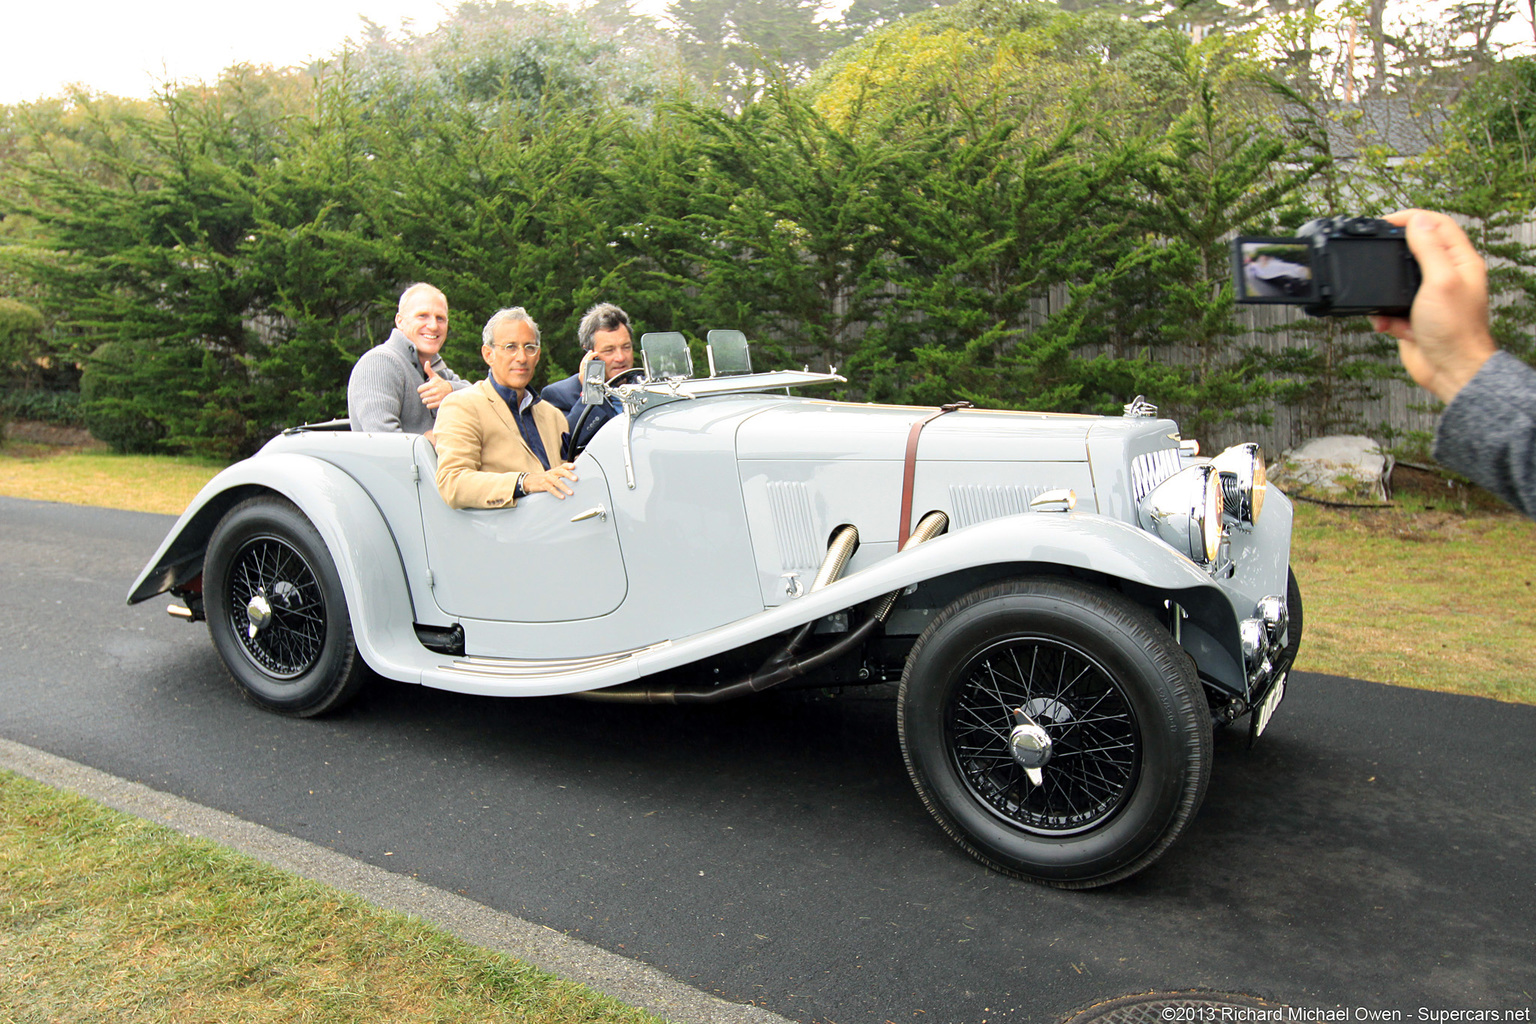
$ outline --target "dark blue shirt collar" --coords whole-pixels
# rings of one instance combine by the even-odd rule
[[[532,413],[533,407],[541,401],[532,388],[525,389],[521,403],[518,402],[517,392],[513,389],[504,387],[498,383],[491,373],[487,378],[497,393],[506,403],[525,442],[547,471],[550,467],[549,458],[545,449]]]

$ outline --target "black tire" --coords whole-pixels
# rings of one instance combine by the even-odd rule
[[[1126,878],[1154,862],[1188,825],[1204,798],[1212,756],[1210,716],[1192,661],[1148,611],[1105,589],[1067,580],[1025,579],[997,583],[958,599],[933,620],[909,653],[898,697],[898,726],[905,760],[920,797],[944,830],[971,854],[998,871],[1064,888],[1090,888]],[[1052,753],[1039,786],[1031,784],[1007,744],[1021,706],[1051,737]]]
[[[1283,651],[1283,662],[1287,667],[1287,671],[1293,665],[1302,638],[1304,623],[1304,616],[1302,596],[1294,571],[1288,568],[1287,592],[1287,609],[1288,623],[1287,644]]]
[[[346,598],[335,565],[322,538],[304,515],[285,499],[264,495],[236,505],[216,526],[205,554],[204,601],[212,641],[232,676],[252,702],[271,711],[299,717],[309,717],[337,708],[355,696],[367,678],[367,669],[355,646]],[[253,609],[252,602],[259,594],[270,610]],[[253,636],[252,619],[260,620]]]

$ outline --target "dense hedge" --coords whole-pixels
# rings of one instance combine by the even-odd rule
[[[1234,230],[1279,231],[1317,212],[1338,212],[1312,183],[1330,161],[1280,117],[1277,101],[1235,49],[1097,15],[1074,15],[1028,3],[965,0],[943,14],[896,23],[833,63],[807,88],[775,83],[737,110],[704,101],[654,59],[626,79],[638,51],[587,36],[573,16],[548,14],[552,42],[480,28],[454,37],[476,59],[456,63],[440,44],[372,50],[303,75],[238,70],[214,87],[171,90],[148,105],[88,99],[13,111],[3,140],[15,154],[0,189],[7,217],[0,262],[48,323],[42,362],[84,367],[80,400],[89,427],[116,448],[244,455],[287,424],[342,415],[350,365],[387,332],[402,285],[428,279],[449,294],[453,325],[445,356],[462,374],[480,373],[479,326],[499,305],[525,305],[544,327],[546,380],[576,368],[575,322],[598,299],[623,303],[643,330],[682,330],[697,343],[710,327],[741,327],[757,346],[756,362],[836,366],[850,374],[849,397],[930,403],[960,398],[997,406],[1110,412],[1136,393],[1152,394],[1192,432],[1262,418],[1277,364],[1237,344],[1224,241]]]

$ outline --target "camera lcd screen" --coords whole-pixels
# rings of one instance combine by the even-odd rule
[[[1308,240],[1301,238],[1269,238],[1239,237],[1232,244],[1234,287],[1237,301],[1244,303],[1278,303],[1301,304],[1316,301],[1317,295],[1313,271],[1313,250]]]
[[[1334,282],[1333,306],[1346,310],[1378,312],[1406,317],[1421,281],[1419,266],[1409,253],[1404,237],[1332,238],[1328,244],[1328,277]]]

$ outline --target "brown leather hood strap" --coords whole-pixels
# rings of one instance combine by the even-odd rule
[[[901,496],[899,525],[897,535],[898,551],[904,548],[910,536],[911,507],[915,475],[915,465],[918,442],[923,429],[929,422],[949,412],[972,407],[970,401],[961,401],[942,406],[932,414],[912,424],[907,441],[904,462],[904,472]]]

